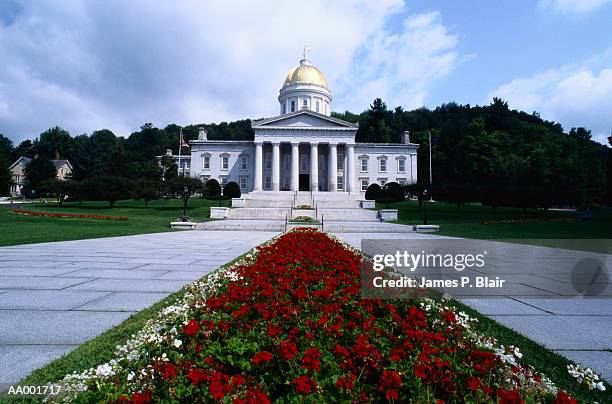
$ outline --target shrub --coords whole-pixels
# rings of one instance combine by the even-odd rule
[[[382,194],[382,190],[379,184],[374,183],[369,185],[366,191],[365,195],[365,199],[368,200],[376,200],[380,198]]]
[[[208,179],[204,185],[203,190],[203,196],[206,198],[218,198],[221,193],[221,189],[220,185],[218,181],[214,179]]]
[[[388,182],[384,187],[382,191],[384,197],[390,202],[397,202],[405,200],[405,195],[404,191],[401,186],[396,182]]]
[[[226,184],[223,190],[223,196],[229,199],[230,198],[240,198],[241,194],[241,191],[239,186],[237,182],[231,181]]]

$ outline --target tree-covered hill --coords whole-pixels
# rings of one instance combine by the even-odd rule
[[[401,108],[389,109],[381,99],[375,99],[369,109],[358,114],[348,112],[331,114],[335,117],[360,124],[355,140],[359,142],[399,142],[400,134],[407,130],[411,132],[411,141],[419,144],[419,178],[423,186],[428,179],[429,154],[428,131],[433,135],[433,190],[448,199],[458,198],[463,202],[475,198],[482,201],[484,195],[521,194],[539,197],[527,191],[537,189],[542,193],[554,196],[555,202],[576,205],[607,201],[612,197],[612,164],[611,149],[591,140],[590,131],[584,128],[576,128],[564,133],[560,124],[544,120],[535,112],[531,114],[509,109],[507,103],[499,99],[486,106],[474,106],[449,103],[433,109],[422,108],[410,111]],[[163,155],[167,149],[178,151],[179,126],[171,124],[162,129],[147,123],[124,139],[105,129],[74,137],[60,127],[50,128],[33,141],[27,140],[16,147],[5,137],[0,138],[0,159],[5,173],[7,165],[21,155],[67,158],[73,163],[75,179],[104,175],[121,175],[140,179],[156,165],[155,156]],[[186,140],[197,139],[199,126],[204,126],[211,140],[253,140],[251,121],[247,119],[233,122],[188,125],[182,129]],[[3,182],[2,193],[8,188]]]

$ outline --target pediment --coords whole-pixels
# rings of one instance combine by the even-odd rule
[[[252,123],[252,128],[279,127],[298,127],[303,128],[307,127],[318,128],[327,128],[331,127],[338,128],[357,128],[358,125],[335,118],[307,110],[302,110],[296,112],[258,121]]]

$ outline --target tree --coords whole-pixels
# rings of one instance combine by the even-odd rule
[[[168,185],[170,192],[175,195],[179,195],[183,201],[183,216],[180,220],[187,220],[186,215],[186,211],[190,197],[197,193],[202,191],[203,185],[199,179],[195,178],[179,176],[172,181]]]
[[[25,168],[25,178],[22,190],[22,194],[32,197],[52,191],[48,188],[49,181],[55,179],[57,175],[56,169],[50,159],[43,156],[34,159],[27,164]]]
[[[9,187],[13,184],[12,175],[9,169],[9,160],[4,156],[0,155],[0,196],[4,196],[9,195]]]
[[[241,194],[241,191],[239,186],[238,183],[237,183],[233,181],[229,181],[225,186],[223,190],[223,196],[227,198],[240,198]]]
[[[214,179],[211,179],[207,180],[203,187],[203,196],[208,199],[212,199],[217,198],[221,195],[221,189],[220,185],[218,181]]]
[[[81,183],[84,199],[92,201],[108,201],[111,208],[113,207],[117,200],[130,199],[133,186],[132,180],[124,177],[110,176],[102,176],[100,177],[93,177],[85,180]]]
[[[44,180],[41,184],[40,187],[49,193],[53,193],[55,195],[57,202],[59,207],[61,207],[68,196],[77,194],[77,187],[80,185],[73,180],[60,180],[55,178],[53,179]]]
[[[367,187],[365,195],[365,199],[368,200],[375,200],[379,199],[382,195],[382,190],[379,184],[375,183],[372,183]]]
[[[34,141],[33,148],[34,152],[42,156],[49,158],[53,158],[58,154],[60,158],[67,159],[72,159],[72,153],[73,139],[67,131],[57,126],[55,126],[40,134],[39,138]]]
[[[12,154],[10,158],[11,163],[15,161],[20,157],[25,156],[25,157],[34,158],[33,145],[31,140],[28,139],[21,142],[17,147],[13,149]]]
[[[133,195],[134,199],[139,200],[143,200],[145,203],[145,207],[148,207],[148,202],[151,200],[155,200],[159,199],[160,193],[160,182],[150,178],[141,178],[136,182],[135,187],[133,191]]]
[[[170,183],[178,177],[178,166],[172,157],[173,156],[165,155],[161,158],[161,164],[163,172],[163,181]]]

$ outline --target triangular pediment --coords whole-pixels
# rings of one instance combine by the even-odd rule
[[[311,111],[307,110],[301,110],[296,112],[290,113],[267,119],[252,122],[252,127],[255,128],[278,127],[298,127],[302,128],[306,127],[319,128],[331,127],[338,128],[348,128],[353,129],[358,127],[358,125]]]

